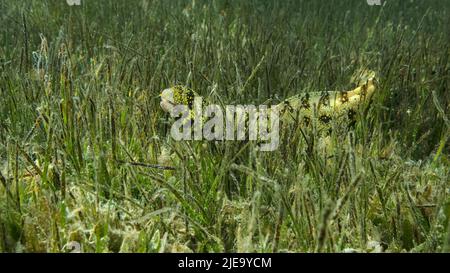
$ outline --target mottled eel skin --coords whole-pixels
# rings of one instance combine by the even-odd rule
[[[311,92],[299,94],[289,98],[276,105],[280,114],[280,120],[285,124],[297,123],[304,128],[311,128],[314,123],[317,131],[321,137],[329,135],[334,122],[340,128],[346,128],[353,127],[357,120],[359,106],[369,102],[376,89],[376,77],[374,71],[366,71],[360,78],[358,87],[349,91],[333,91]],[[175,105],[187,105],[191,110],[193,104],[194,98],[198,96],[196,92],[182,85],[176,85],[162,91],[160,104],[163,110],[167,112]]]

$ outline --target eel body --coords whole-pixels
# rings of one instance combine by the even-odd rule
[[[352,127],[357,122],[359,107],[369,102],[376,89],[376,78],[374,72],[369,71],[359,78],[359,86],[349,91],[328,91],[301,93],[286,99],[275,106],[279,113],[280,120],[287,124],[297,123],[305,128],[315,125],[320,136],[325,136],[330,134],[333,123],[338,125],[343,128]],[[160,95],[161,99],[160,105],[164,111],[170,112],[175,105],[186,105],[192,111],[194,99],[198,94],[194,91],[182,85],[176,85],[162,91]],[[192,112],[189,117],[195,118]]]

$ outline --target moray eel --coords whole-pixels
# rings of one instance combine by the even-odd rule
[[[275,106],[279,112],[281,122],[290,125],[294,123],[298,124],[304,128],[310,128],[314,125],[320,137],[325,137],[330,135],[333,127],[333,123],[338,125],[338,127],[347,129],[353,127],[357,121],[358,115],[359,107],[369,102],[376,89],[376,74],[372,71],[366,71],[358,77],[358,82],[359,86],[352,90],[346,91],[327,91],[302,93],[286,99]],[[196,96],[198,96],[196,92],[182,85],[176,85],[162,91],[160,95],[161,99],[160,105],[163,110],[167,112],[171,111],[175,105],[186,105],[191,109]],[[195,118],[191,110],[189,118]]]

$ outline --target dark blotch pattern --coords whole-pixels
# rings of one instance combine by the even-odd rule
[[[310,97],[308,93],[306,93],[301,99],[301,104],[304,109],[310,109],[310,105],[309,101]]]
[[[341,92],[340,95],[340,100],[343,104],[348,102],[349,101],[347,92],[343,91],[345,92]]]
[[[328,115],[323,115],[319,117],[319,119],[322,123],[327,124],[333,119]]]
[[[319,101],[319,105],[321,105],[326,106],[326,107],[330,105],[330,96],[328,92],[324,92],[321,97]]]

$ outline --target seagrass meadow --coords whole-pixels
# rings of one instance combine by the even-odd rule
[[[66,1],[32,0],[20,1],[0,0],[0,252],[69,252],[75,250],[86,252],[450,252],[450,172],[449,168],[450,134],[450,1],[383,1],[384,5],[368,5],[366,0],[343,1],[175,0],[81,1],[81,5],[68,5]],[[160,107],[160,91],[176,84],[187,86],[209,100],[222,105],[278,103],[292,96],[320,90],[350,90],[357,86],[352,78],[355,72],[366,69],[376,72],[377,88],[367,106],[357,113],[358,121],[345,133],[331,132],[326,154],[320,151],[321,139],[315,130],[304,130],[299,126],[280,127],[280,144],[274,152],[260,152],[253,141],[175,141],[170,136],[171,118]]]

